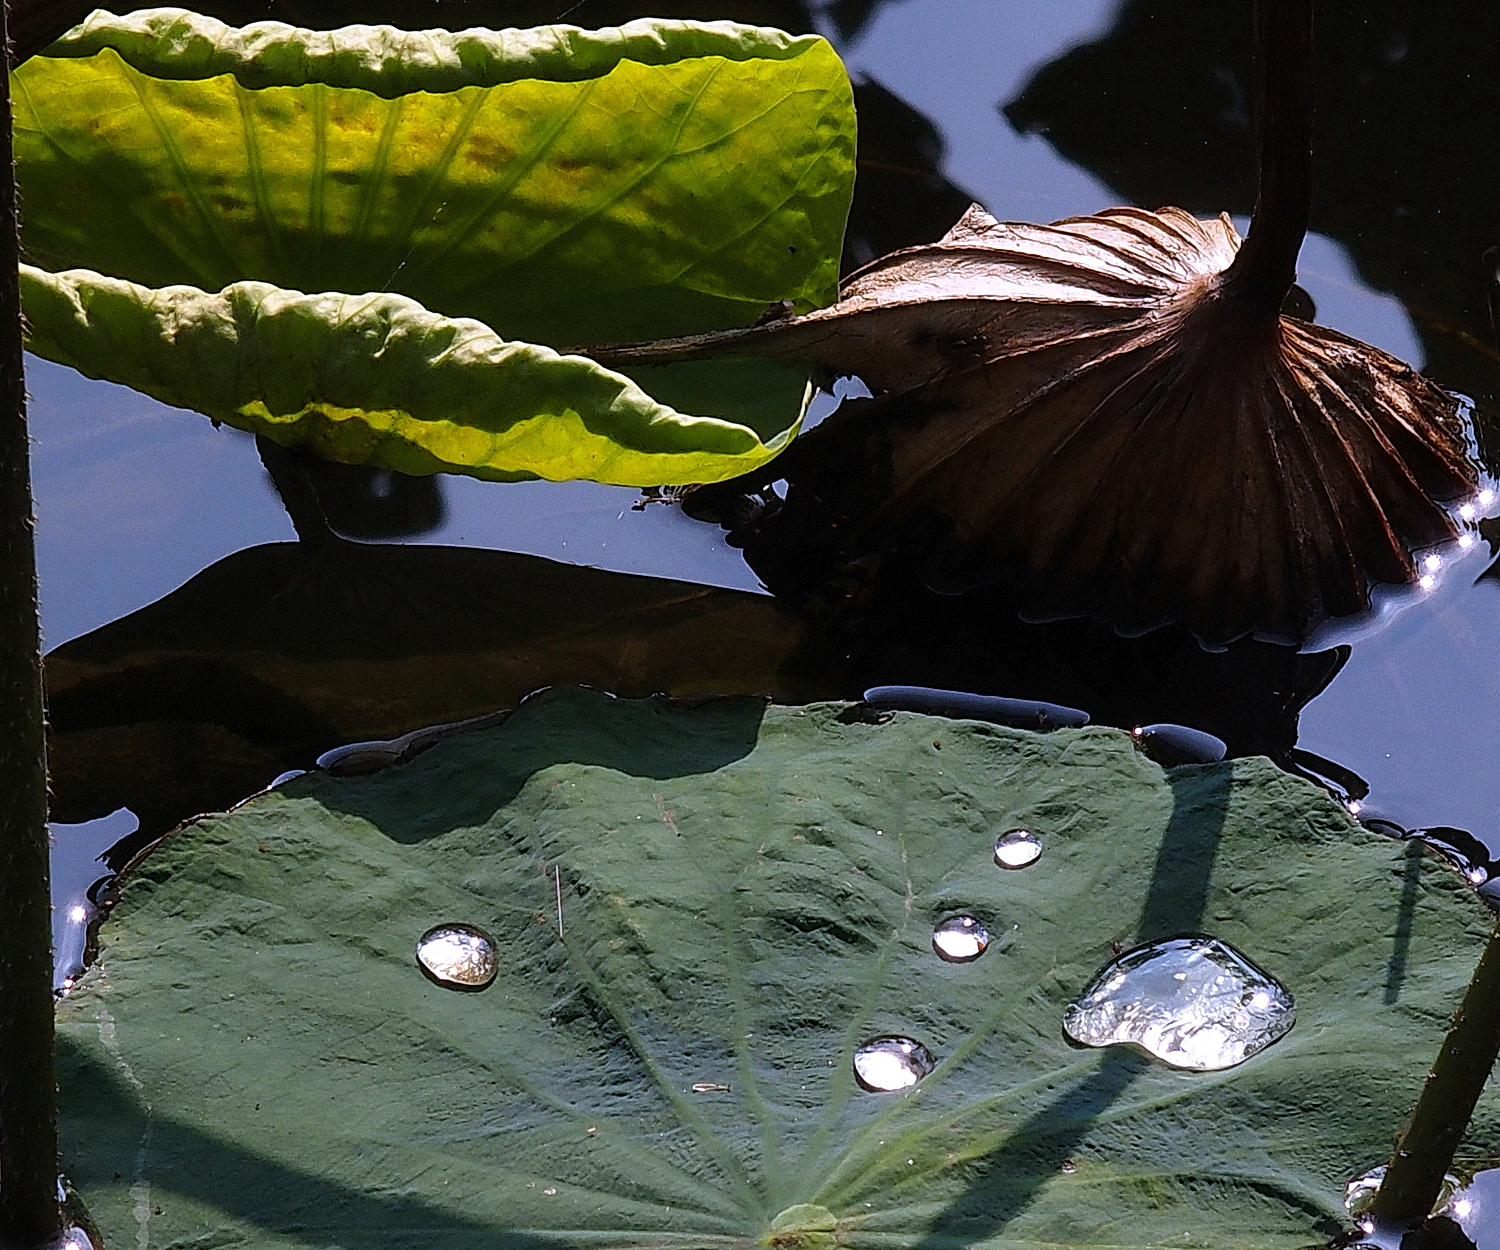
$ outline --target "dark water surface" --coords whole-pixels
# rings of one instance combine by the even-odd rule
[[[1482,539],[1376,620],[1345,631],[1347,661],[1256,655],[1278,678],[1142,643],[1120,659],[1088,629],[1016,627],[1013,645],[1038,649],[1014,669],[968,653],[956,630],[914,631],[928,650],[822,648],[814,630],[778,608],[720,530],[658,503],[633,511],[637,492],[585,483],[496,485],[455,478],[417,483],[327,469],[316,480],[334,524],[350,537],[405,541],[406,547],[312,552],[292,546],[297,537],[249,437],[40,361],[29,360],[42,610],[49,661],[56,819],[77,823],[129,808],[148,837],[197,811],[226,806],[333,745],[483,713],[548,682],[584,681],[625,692],[763,689],[791,699],[857,695],[867,685],[916,681],[1070,703],[1109,723],[1175,719],[1221,734],[1235,751],[1311,752],[1364,778],[1369,807],[1408,827],[1457,826],[1500,850],[1499,580],[1482,576],[1493,556]],[[973,196],[1001,219],[1046,221],[1129,202],[1235,213],[1242,229],[1254,190],[1248,107],[1248,5],[957,0],[851,1],[811,14],[792,3],[779,8],[836,36],[861,89],[861,191],[847,262],[938,236]],[[1490,5],[1321,5],[1317,206],[1298,272],[1321,322],[1390,351],[1476,401],[1485,452],[1500,370],[1484,311],[1483,249],[1500,241],[1495,62],[1500,20]],[[58,900],[71,908],[93,880],[101,833],[59,829]],[[589,0],[567,18],[582,25],[622,16]],[[703,3],[696,16],[746,16],[743,5]],[[1500,1221],[1486,1216],[1479,1243],[1500,1245]],[[1135,666],[1136,684],[1112,681],[1116,665]]]

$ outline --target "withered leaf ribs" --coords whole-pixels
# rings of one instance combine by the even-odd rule
[[[1129,633],[1180,620],[1206,642],[1223,643],[1248,634],[1301,640],[1322,621],[1367,609],[1373,584],[1415,582],[1414,554],[1456,536],[1445,506],[1478,489],[1457,402],[1399,360],[1335,331],[1282,314],[1310,204],[1309,105],[1311,30],[1306,0],[1261,0],[1261,190],[1255,219],[1244,245],[1226,216],[1203,222],[1178,209],[1118,208],[1049,225],[1001,224],[976,204],[940,242],[886,255],[850,278],[837,305],[796,319],[601,354],[619,364],[720,355],[778,356],[865,379],[876,398],[849,404],[759,474],[814,493],[838,535],[813,544],[839,564],[871,566],[920,532],[930,575],[951,584],[1009,581],[1028,615],[1094,615]]]

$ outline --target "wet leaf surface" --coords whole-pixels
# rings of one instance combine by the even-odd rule
[[[495,729],[444,742],[409,764],[365,780],[310,779],[177,833],[138,867],[104,933],[103,958],[60,1009],[66,1167],[112,1241],[378,1247],[408,1237],[468,1246],[921,1247],[1073,1245],[1306,1246],[1337,1230],[1344,1181],[1384,1156],[1485,938],[1486,915],[1451,872],[1357,828],[1328,797],[1257,759],[1164,772],[1111,729],[1028,732],[901,713],[885,724],[841,723],[837,704],[785,709],[742,698],[684,708],[555,690]],[[1170,1071],[1126,1050],[1072,1050],[1062,1038],[1062,1012],[1119,945],[1194,931],[1229,941],[1296,996],[1297,1025],[1266,1051],[1223,1073]],[[436,924],[475,924],[495,941],[501,967],[488,990],[456,994],[417,970],[414,944]],[[854,1051],[877,1037],[911,1039],[937,1061],[916,1086],[875,1094],[855,1082]],[[978,916],[997,937],[980,960],[948,964],[930,946],[935,922],[956,912]],[[998,830],[1037,829],[1048,852],[1021,872],[999,871],[991,855]],[[1494,1132],[1497,1106],[1485,1100],[1475,1135]]]

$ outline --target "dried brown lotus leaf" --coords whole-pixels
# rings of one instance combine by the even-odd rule
[[[855,464],[867,465],[865,500],[843,499],[860,540],[875,550],[922,513],[945,520],[931,558],[952,577],[1015,579],[1027,606],[1038,614],[1096,615],[1130,631],[1180,619],[1207,641],[1221,642],[1253,632],[1296,640],[1325,620],[1366,609],[1372,584],[1412,582],[1417,576],[1410,552],[1452,539],[1455,524],[1442,504],[1473,492],[1478,483],[1456,401],[1400,361],[1334,331],[1286,316],[1266,316],[1226,293],[1222,279],[1241,243],[1227,216],[1203,222],[1180,210],[1120,208],[1047,226],[1000,223],[975,205],[940,243],[893,253],[854,275],[837,305],[807,316],[756,328],[608,352],[618,362],[723,354],[785,356],[863,377],[878,396],[810,434],[791,462],[827,479]]]

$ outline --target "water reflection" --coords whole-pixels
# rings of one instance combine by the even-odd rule
[[[459,548],[338,544],[309,550],[297,543],[254,547],[221,561],[158,602],[51,652],[47,662],[53,813],[60,820],[82,820],[126,805],[139,815],[143,837],[155,836],[196,812],[225,809],[290,768],[308,767],[322,752],[348,743],[399,737],[418,727],[463,720],[517,705],[526,694],[548,684],[584,683],[625,695],[778,692],[793,698],[833,697],[842,691],[828,675],[804,663],[805,628],[765,596],[589,569],[514,554]]]
[[[1492,50],[1500,40],[1500,9],[1466,5],[1461,21],[1452,9],[1403,0],[1378,7],[1340,0],[1318,7],[1317,180],[1311,227],[1347,247],[1365,283],[1398,296],[1412,316],[1431,376],[1452,389],[1492,402],[1498,385],[1480,256],[1495,243],[1493,205],[1500,200],[1500,170],[1483,157],[1500,122],[1500,99],[1492,89]],[[1248,95],[1249,5],[1211,10],[1184,0],[1129,0],[1104,38],[1070,50],[1038,71],[1020,93],[1005,104],[1005,115],[1016,129],[1042,135],[1056,150],[1096,174],[1127,200],[1143,204],[1173,203],[1200,213],[1249,210],[1253,196]]]
[[[50,823],[53,968],[53,992],[65,995],[89,960],[90,928],[99,915],[100,893],[122,865],[118,856],[109,853],[140,827],[136,815],[123,806],[108,815],[78,824]]]

